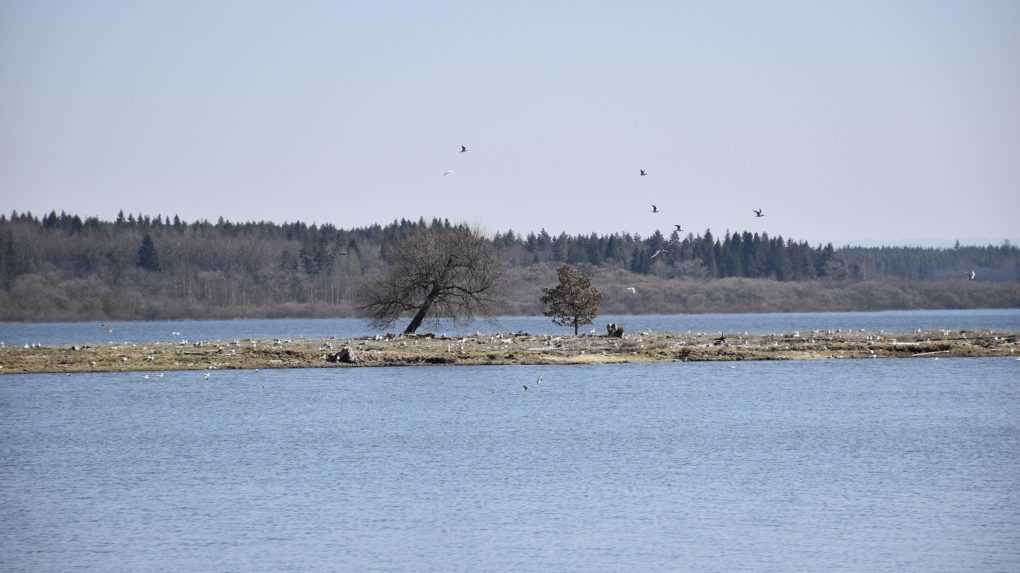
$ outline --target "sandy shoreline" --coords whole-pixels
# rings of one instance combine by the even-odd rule
[[[1018,332],[937,331],[905,333],[821,331],[763,335],[643,332],[627,333],[623,339],[603,336],[555,336],[518,333],[481,334],[463,337],[421,336],[382,338],[204,341],[39,347],[0,347],[0,374],[31,373],[105,372],[330,367],[437,365],[504,365],[603,364],[687,361],[800,360],[853,358],[970,357],[1017,356]]]

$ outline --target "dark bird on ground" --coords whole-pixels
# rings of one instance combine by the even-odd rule
[[[640,176],[646,176],[647,174],[646,170],[642,169],[640,169]]]
[[[652,209],[653,214],[654,213],[658,213],[659,211],[656,205],[654,204],[651,205]]]
[[[674,224],[677,233],[683,232],[683,230],[682,226],[678,224]]]
[[[468,151],[468,150],[465,145],[461,145],[460,148],[460,153],[463,153]]]
[[[976,278],[976,272],[972,270],[969,274],[969,280],[975,280]]]
[[[752,210],[755,214],[756,217],[760,218],[764,216],[763,214],[763,210],[761,209],[752,209]]]
[[[655,258],[661,254],[665,253],[667,254],[671,251],[669,251],[665,249],[658,249],[655,253],[651,255],[650,259],[654,259]]]
[[[523,390],[526,391],[528,390],[528,386],[527,385],[523,385]]]

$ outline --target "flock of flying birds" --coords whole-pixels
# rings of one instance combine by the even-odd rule
[[[654,259],[660,255],[671,253],[668,249],[661,248],[651,255],[650,259]],[[760,218],[764,217],[764,213],[763,209],[751,209],[755,214],[755,218]],[[684,230],[680,224],[674,224],[676,233],[682,233]],[[654,204],[652,204],[652,213],[659,213],[658,207]],[[640,175],[643,176],[647,175],[646,170],[642,169],[640,171]]]
[[[668,249],[661,248],[651,255],[650,259],[654,259],[661,255],[671,253]],[[751,209],[757,219],[764,217],[764,213],[763,209]],[[443,176],[455,175],[457,173],[452,169],[444,169]],[[656,204],[651,204],[651,211],[654,215],[660,213]],[[470,150],[464,145],[460,145],[459,154],[467,153]],[[682,226],[678,224],[674,224],[677,234],[682,233],[684,230]],[[639,176],[644,177],[648,175],[646,169],[639,169]],[[633,294],[636,294],[636,289],[630,286],[627,290]]]
[[[661,255],[671,253],[668,249],[661,248],[651,255],[650,259],[654,259]],[[755,218],[760,218],[764,217],[764,213],[763,209],[752,209],[752,211],[755,215]],[[676,233],[682,233],[684,230],[680,224],[674,224]],[[656,204],[651,204],[652,213],[656,214],[660,212]],[[639,176],[647,176],[648,174],[645,169],[639,169]],[[636,293],[635,289],[631,288],[629,289],[632,293]]]
[[[659,248],[651,255],[650,259],[654,259],[661,255],[670,253],[669,249]],[[752,209],[755,218],[764,218],[764,209]],[[656,204],[651,204],[651,212],[655,214],[661,213]],[[470,150],[464,145],[460,145],[459,154],[467,153]],[[454,175],[455,171],[451,169],[445,169],[442,176]],[[684,230],[682,226],[678,224],[674,224],[676,233],[682,233]],[[976,272],[972,270],[968,275],[969,280],[976,280]],[[646,169],[639,169],[639,176],[642,177],[648,176]],[[632,294],[636,294],[636,289],[633,287],[628,287],[626,290]]]

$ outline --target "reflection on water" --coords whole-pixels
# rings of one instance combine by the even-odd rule
[[[215,372],[208,382],[195,372],[171,372],[162,380],[145,380],[139,373],[0,377],[0,568],[15,570],[329,570],[830,571],[1017,571],[1020,560],[1020,362],[1007,359],[920,359],[786,363],[669,364],[572,367],[453,367]]]

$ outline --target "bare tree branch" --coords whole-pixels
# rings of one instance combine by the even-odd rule
[[[358,295],[359,304],[372,325],[378,328],[386,328],[407,313],[415,313],[404,333],[414,333],[427,316],[467,319],[479,314],[485,314],[494,302],[502,274],[502,266],[488,240],[479,234],[462,228],[414,232],[399,242],[389,260],[389,269],[384,277],[366,286]]]

